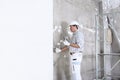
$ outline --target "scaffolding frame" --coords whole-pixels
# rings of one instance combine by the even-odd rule
[[[120,77],[120,76],[116,76],[110,75],[104,73],[103,77],[101,78],[99,78],[99,72],[104,71],[105,71],[104,68],[101,70],[99,68],[99,64],[100,60],[99,62],[99,57],[112,56],[120,56],[120,54],[116,53],[112,54],[107,53],[106,50],[106,43],[107,45],[106,38],[106,29],[105,24],[104,24],[103,25],[103,30],[104,28],[103,33],[104,31],[103,35],[104,39],[103,41],[104,49],[103,48],[104,52],[105,53],[101,54],[99,48],[100,50],[100,48],[99,44],[101,40],[100,39],[99,32],[99,28],[100,30],[102,26],[99,24],[99,19],[102,19],[103,21],[103,23],[104,23],[105,20],[104,17],[110,15],[112,15],[113,19],[114,17],[114,15],[112,14],[119,13],[120,13],[119,10],[118,12],[114,12],[102,14],[102,16],[98,14],[96,15],[95,16],[95,49],[96,63],[96,80],[106,80],[107,77]],[[111,67],[110,72],[120,63],[120,59]],[[114,28],[114,19],[113,20],[112,26],[109,22],[108,25],[109,26],[110,26]]]

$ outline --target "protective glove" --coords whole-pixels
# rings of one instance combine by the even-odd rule
[[[61,49],[57,48],[55,48],[55,52],[57,53],[60,53],[61,51]]]
[[[69,46],[71,44],[66,40],[64,40],[63,43],[64,45]]]

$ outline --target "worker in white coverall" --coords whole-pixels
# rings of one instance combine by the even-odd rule
[[[71,22],[69,26],[70,26],[70,29],[72,33],[73,31],[73,35],[69,43],[67,40],[62,41],[64,42],[62,43],[66,46],[60,49],[58,48],[55,49],[56,53],[59,53],[64,51],[68,49],[69,49],[70,59],[72,71],[72,80],[82,80],[81,73],[81,69],[80,71],[82,58],[83,53],[82,55],[84,48],[84,37],[83,33],[79,31],[79,23],[75,21]]]

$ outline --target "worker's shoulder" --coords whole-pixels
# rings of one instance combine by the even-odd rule
[[[83,33],[81,31],[77,31],[77,35],[81,35],[82,37]]]
[[[82,32],[78,31],[76,34],[76,38],[84,38],[84,36]]]

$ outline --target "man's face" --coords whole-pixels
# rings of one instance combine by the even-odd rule
[[[70,25],[70,28],[71,32],[75,32],[77,29],[76,25]]]

